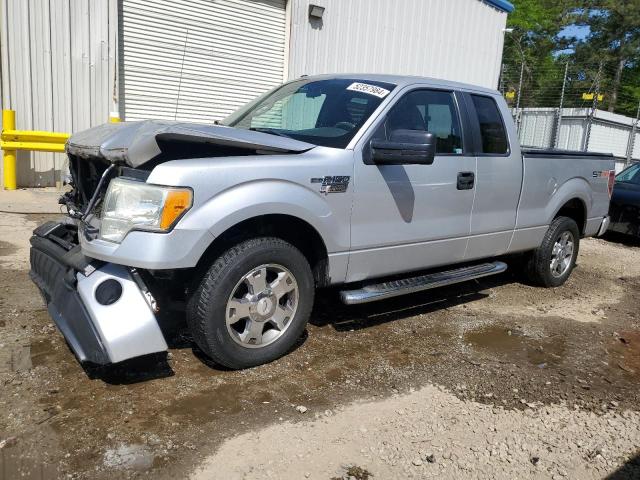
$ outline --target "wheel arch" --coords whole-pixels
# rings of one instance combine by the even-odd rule
[[[329,284],[328,251],[322,236],[315,227],[305,220],[289,214],[264,214],[244,219],[230,227],[214,238],[201,257],[196,266],[196,270],[203,273],[217,257],[234,245],[245,240],[261,236],[270,236],[279,238],[291,244],[299,250],[309,262],[314,275],[314,279],[317,286],[325,286]]]
[[[580,234],[583,235],[585,231],[587,218],[587,207],[583,199],[577,197],[573,197],[562,204],[556,211],[552,220],[561,216],[567,217],[573,219],[578,226]]]

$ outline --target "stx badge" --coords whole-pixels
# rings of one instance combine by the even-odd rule
[[[347,190],[350,180],[350,176],[325,176],[321,178],[311,178],[311,183],[321,183],[320,192],[325,194],[334,193],[343,193]]]

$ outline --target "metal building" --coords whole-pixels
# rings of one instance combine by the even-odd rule
[[[305,74],[359,72],[411,74],[452,79],[493,88],[497,87],[507,13],[514,8],[507,0],[245,0],[4,0],[0,0],[1,12],[2,107],[15,109],[19,129],[75,132],[107,121],[111,111],[124,120],[155,118],[208,122],[223,118],[238,107],[282,81]],[[25,186],[59,185],[65,159],[62,154],[20,152],[18,185]]]
[[[539,148],[557,148],[567,150],[580,150],[612,153],[616,158],[616,170],[621,171],[628,162],[640,160],[640,132],[637,128],[636,119],[598,109],[593,111],[588,108],[564,108],[560,111],[556,108],[525,108],[513,114],[519,114],[518,124],[520,141],[523,146]]]

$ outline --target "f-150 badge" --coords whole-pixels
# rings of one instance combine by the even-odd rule
[[[311,178],[311,183],[320,183],[321,185],[320,192],[325,194],[334,193],[343,193],[347,190],[350,180],[350,176],[326,176],[322,177]]]

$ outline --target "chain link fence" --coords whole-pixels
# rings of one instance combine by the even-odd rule
[[[498,87],[512,111],[521,143],[525,147],[552,148],[613,153],[621,166],[635,160],[640,160],[640,133],[639,129],[640,103],[637,93],[627,87],[614,88],[615,71],[610,71],[601,64],[580,64],[555,61],[547,65],[533,68],[525,63],[511,65],[503,64]]]

